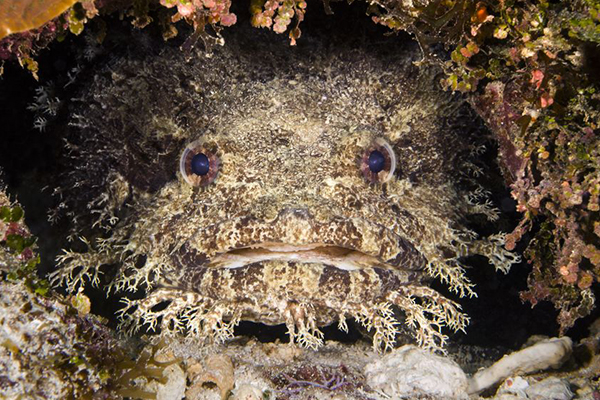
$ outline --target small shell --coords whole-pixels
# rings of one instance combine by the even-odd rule
[[[220,395],[223,400],[227,398],[234,386],[234,368],[230,357],[222,354],[214,354],[209,356],[205,359],[203,367],[197,364],[191,365],[188,369],[188,373],[192,382],[191,386],[186,393],[186,397],[190,399],[197,398],[199,393],[203,391],[203,385],[206,383],[213,383],[219,388]]]
[[[254,386],[250,384],[244,384],[235,390],[233,395],[232,400],[262,400],[263,396],[261,390]]]

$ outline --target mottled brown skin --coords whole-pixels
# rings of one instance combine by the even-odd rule
[[[124,326],[134,330],[145,324],[167,333],[181,332],[209,339],[226,340],[240,319],[273,324],[286,323],[293,340],[305,346],[319,347],[322,336],[318,328],[336,321],[345,330],[345,318],[353,317],[375,332],[374,346],[392,346],[397,324],[390,307],[396,304],[406,315],[405,321],[415,329],[420,345],[438,349],[445,341],[441,326],[462,329],[468,321],[458,305],[425,286],[433,278],[439,278],[460,294],[473,295],[458,258],[470,254],[486,254],[498,269],[506,270],[515,259],[502,248],[502,234],[482,239],[462,225],[468,214],[495,216],[473,174],[481,132],[463,102],[438,88],[435,69],[413,64],[421,56],[415,44],[398,38],[371,45],[332,44],[332,39],[307,36],[296,49],[256,31],[234,31],[209,59],[198,50],[187,62],[179,48],[140,46],[98,72],[73,117],[70,186],[63,187],[63,206],[74,220],[74,233],[90,235],[87,227],[94,225],[104,228],[103,239],[91,239],[87,253],[65,252],[54,278],[76,291],[87,277],[97,284],[100,265],[117,265],[118,270],[110,286],[111,292],[144,290],[142,300],[127,300],[121,315]],[[198,187],[187,184],[178,169],[179,158],[187,145],[197,140],[219,160],[220,166],[214,182]],[[391,146],[397,160],[394,176],[366,176],[364,160],[373,145],[385,142]],[[232,258],[243,255],[233,269]]]

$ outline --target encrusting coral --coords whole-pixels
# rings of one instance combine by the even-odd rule
[[[141,383],[152,381],[164,382],[163,369],[179,360],[157,362],[154,355],[164,347],[164,343],[150,344],[138,355],[134,343],[121,338],[98,317],[90,313],[90,300],[81,292],[67,298],[50,291],[47,281],[38,277],[35,268],[39,262],[35,242],[24,222],[24,210],[16,203],[10,200],[0,187],[0,397],[4,399],[117,399],[128,397],[143,399],[156,399],[156,394],[140,388]]]

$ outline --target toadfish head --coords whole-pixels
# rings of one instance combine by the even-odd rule
[[[497,215],[476,178],[477,158],[485,133],[463,102],[438,88],[437,70],[412,63],[420,56],[416,44],[403,40],[369,47],[327,42],[313,37],[296,49],[257,39],[254,32],[233,34],[209,59],[199,53],[188,61],[178,49],[162,45],[161,51],[134,50],[98,71],[72,121],[69,136],[71,165],[70,186],[63,187],[63,208],[69,210],[76,235],[89,233],[87,253],[65,252],[52,278],[75,292],[87,278],[98,285],[101,266],[116,268],[108,289],[111,295],[123,292],[142,292],[134,300],[126,297],[120,315],[122,326],[133,331],[143,326],[168,334],[180,333],[208,339],[226,340],[240,320],[287,325],[291,338],[302,346],[317,347],[323,342],[319,327],[336,322],[346,330],[346,318],[353,318],[374,331],[374,347],[392,347],[398,324],[392,306],[400,308],[422,347],[440,349],[446,338],[440,328],[463,329],[468,321],[458,305],[426,286],[431,279],[439,278],[460,295],[474,295],[458,259],[472,253],[488,256],[498,269],[505,270],[517,259],[503,249],[503,236],[479,237],[465,226],[466,216],[479,213],[493,220]],[[101,235],[88,228],[99,228]]]

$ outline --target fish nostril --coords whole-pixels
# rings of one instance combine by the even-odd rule
[[[292,216],[298,218],[304,219],[308,219],[311,218],[311,215],[307,208],[301,207],[288,207],[284,209],[280,212],[280,216]]]

